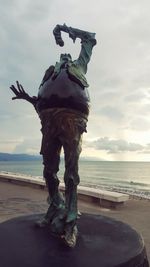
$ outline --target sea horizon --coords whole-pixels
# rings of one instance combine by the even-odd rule
[[[42,160],[42,155],[40,155],[40,153],[35,154],[19,153],[12,153],[0,152],[0,161],[19,161],[38,160]],[[150,163],[150,159],[149,161],[142,160],[109,160],[101,158],[89,156],[85,157],[86,156],[80,156],[79,162],[82,161],[89,161],[100,162],[98,161],[107,162],[141,162]],[[64,156],[60,156],[61,160],[64,160]]]

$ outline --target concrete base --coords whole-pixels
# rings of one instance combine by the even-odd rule
[[[138,266],[149,267],[143,241],[137,232],[127,225],[121,222],[116,221],[106,217],[95,215],[83,214],[78,222],[79,235],[76,247],[72,249],[66,247],[59,238],[52,235],[51,234],[48,228],[41,229],[35,228],[34,223],[38,219],[43,215],[38,215],[24,216],[7,221],[0,224],[0,265],[4,267],[14,267],[18,266],[25,267],[70,267],[81,267],[79,266],[94,267],[122,267],[124,266],[129,267]]]

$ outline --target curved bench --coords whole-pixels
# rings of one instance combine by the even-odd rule
[[[93,202],[98,204],[103,207],[115,208],[119,206],[124,204],[128,199],[129,201],[129,195],[121,193],[109,191],[82,186],[78,186],[78,198],[85,201],[89,202]],[[43,181],[40,177],[36,177],[18,174],[9,173],[5,172],[1,172],[0,175],[0,181],[9,182],[21,185],[34,187],[35,188],[46,189],[46,185],[44,179]],[[65,185],[62,183],[60,183],[60,189],[63,193],[65,190]]]

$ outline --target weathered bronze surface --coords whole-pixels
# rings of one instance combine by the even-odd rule
[[[56,42],[60,47],[64,45],[61,35],[61,31],[68,33],[70,38],[75,42],[76,38],[81,38],[81,50],[77,60],[72,60],[72,59],[70,54],[60,54],[60,62],[56,62],[55,66],[51,66],[47,69],[40,85],[37,98],[36,96],[30,97],[25,91],[21,84],[17,81],[16,88],[13,84],[10,88],[16,96],[11,99],[23,99],[33,104],[40,118],[42,126],[42,137],[41,153],[43,157],[44,170],[43,175],[46,181],[49,193],[49,207],[45,216],[42,220],[37,222],[38,226],[42,227],[46,226],[50,227],[51,231],[59,235],[69,247],[75,247],[77,236],[77,226],[76,224],[78,215],[77,202],[77,185],[79,184],[80,180],[78,172],[78,162],[81,149],[82,136],[85,131],[89,112],[89,97],[87,89],[88,85],[85,75],[87,71],[87,66],[91,58],[93,46],[96,45],[95,33],[91,33],[70,27],[65,25],[57,25],[53,31]],[[59,181],[57,174],[59,167],[61,147],[64,149],[65,165],[64,181],[65,183],[65,200],[59,190]]]

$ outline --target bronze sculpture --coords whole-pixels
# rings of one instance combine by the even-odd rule
[[[64,43],[61,37],[61,31],[68,33],[70,38],[75,42],[76,38],[81,38],[81,51],[77,60],[72,61],[71,54],[61,54],[60,58],[60,62],[56,62],[55,66],[50,66],[46,71],[40,86],[39,89],[38,96],[30,97],[25,91],[21,84],[17,80],[17,88],[13,84],[10,88],[16,96],[11,99],[23,99],[33,104],[40,118],[42,126],[41,130],[43,135],[41,149],[41,153],[43,157],[44,170],[43,175],[46,181],[49,193],[49,207],[47,212],[43,219],[37,223],[41,228],[47,225],[51,227],[52,232],[59,234],[61,237],[69,247],[75,247],[77,236],[77,228],[76,223],[78,214],[77,203],[77,186],[80,180],[78,172],[78,162],[81,149],[82,134],[86,131],[86,127],[89,111],[89,97],[87,89],[88,84],[84,75],[87,73],[87,64],[89,63],[93,48],[96,44],[95,33],[91,33],[70,27],[68,27],[65,25],[58,25],[54,28],[53,32],[56,42],[59,46],[63,46]],[[64,150],[65,164],[65,172],[64,176],[65,188],[65,201],[59,190],[59,180],[57,176],[57,173],[59,169],[60,153],[62,146]]]

